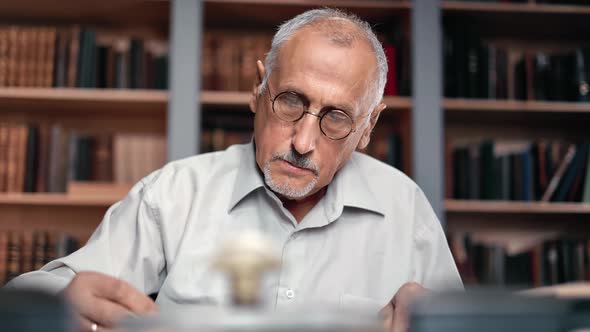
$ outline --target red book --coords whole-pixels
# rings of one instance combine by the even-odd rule
[[[394,46],[385,42],[384,47],[384,51],[388,62],[388,66],[387,81],[385,88],[384,95],[389,96],[397,96],[398,94],[397,78],[396,65],[396,50]]]

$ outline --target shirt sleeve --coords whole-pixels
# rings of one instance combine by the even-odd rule
[[[414,213],[415,218],[414,223],[414,251],[412,280],[420,284],[425,288],[436,291],[455,290],[463,290],[463,285],[449,247],[441,224],[424,194],[420,189],[416,189]]]
[[[15,288],[36,288],[56,293],[62,290],[79,271],[93,271],[103,273],[127,281],[141,291],[147,294],[154,293],[158,291],[165,277],[165,260],[162,248],[162,242],[157,210],[150,204],[148,184],[158,176],[159,171],[153,173],[135,185],[124,199],[110,207],[98,227],[94,232],[86,245],[68,256],[51,261],[40,270],[24,274],[12,280],[6,287]]]

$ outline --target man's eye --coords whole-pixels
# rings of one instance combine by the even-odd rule
[[[290,106],[298,106],[302,104],[301,100],[298,96],[289,94],[287,94],[282,98],[282,102]]]
[[[340,111],[331,111],[326,114],[326,115],[330,121],[338,122],[347,121],[348,121],[348,117],[344,112]]]

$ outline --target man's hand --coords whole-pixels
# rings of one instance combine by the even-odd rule
[[[414,282],[403,284],[394,297],[380,312],[384,319],[385,330],[388,332],[406,332],[409,328],[409,321],[410,315],[409,308],[412,302],[418,297],[425,294],[427,290],[419,284]]]
[[[153,300],[124,281],[102,274],[94,272],[82,272],[77,274],[68,286],[64,289],[63,294],[70,302],[76,311],[79,321],[79,325],[82,331],[94,331],[98,330],[103,331],[113,328],[120,319],[128,315],[143,315],[156,312],[157,307]]]

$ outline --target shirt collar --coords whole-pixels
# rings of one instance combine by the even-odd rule
[[[340,170],[335,176],[332,182],[328,187],[327,194],[325,198],[329,206],[333,206],[336,211],[340,210],[344,207],[350,207],[362,209],[380,214],[385,216],[385,210],[380,204],[369,183],[367,176],[360,167],[356,151],[352,157]]]
[[[368,183],[366,176],[362,171],[354,152],[352,158],[337,173],[332,181],[328,186],[326,196],[324,197],[325,203],[331,210],[330,215],[339,216],[344,206],[362,209],[385,215],[384,209],[378,202],[377,198]],[[249,194],[257,189],[265,186],[263,177],[256,163],[255,156],[255,146],[252,140],[242,151],[239,163],[239,166],[228,211],[230,211],[243,199]]]
[[[264,187],[264,181],[255,159],[255,148],[252,140],[242,151],[240,156],[239,165],[231,199],[228,209],[230,211],[244,198],[249,194],[259,188]]]

